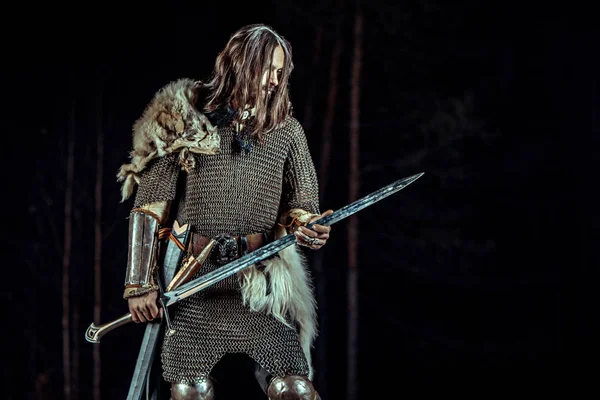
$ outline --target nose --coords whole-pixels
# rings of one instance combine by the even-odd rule
[[[272,73],[270,79],[270,84],[276,86],[278,86],[278,82],[277,73]]]

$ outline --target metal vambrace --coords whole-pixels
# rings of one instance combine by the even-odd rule
[[[153,213],[144,209],[136,208],[131,211],[129,225],[129,236],[127,266],[125,278],[125,289],[123,297],[126,299],[131,297],[138,296],[154,291],[159,290],[154,275],[158,258],[159,236],[160,223],[158,217]]]

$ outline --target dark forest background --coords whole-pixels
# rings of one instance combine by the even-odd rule
[[[589,122],[597,123],[595,27],[585,22],[586,9],[530,3],[425,0],[352,2],[331,0],[323,2],[164,3],[137,5],[96,3],[67,6],[32,6],[4,16],[4,119],[11,146],[5,147],[4,238],[7,276],[0,297],[4,306],[3,395],[7,399],[122,399],[126,396],[144,327],[131,324],[109,333],[98,346],[86,342],[83,335],[90,322],[105,323],[127,312],[122,290],[127,250],[127,218],[132,202],[121,203],[116,171],[128,158],[132,125],[158,88],[179,77],[206,78],[229,35],[244,24],[259,22],[270,24],[293,43],[295,68],[290,83],[296,118],[304,125],[320,180],[323,209],[337,209],[362,196],[403,177],[425,171],[425,175],[404,190],[357,214],[358,236],[348,235],[349,220],[334,225],[330,242],[318,255],[309,253],[318,295],[320,334],[314,350],[315,384],[323,399],[403,398],[408,387],[459,395],[478,382],[490,383],[481,394],[507,388],[516,393],[516,383],[544,382],[540,390],[570,381],[572,389],[590,385],[594,319],[596,315],[597,215],[590,211],[596,202],[585,189],[595,186],[597,135],[590,135]],[[359,147],[355,154],[351,145],[352,118],[358,118]],[[356,265],[357,287],[349,285],[349,265]],[[352,110],[352,95],[359,95],[358,109]],[[358,156],[358,171],[351,168],[352,155]],[[357,14],[363,23],[357,42]]]

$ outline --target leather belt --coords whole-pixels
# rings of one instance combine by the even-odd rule
[[[234,236],[227,234],[222,234],[213,238],[194,232],[192,232],[188,248],[195,256],[199,255],[209,243],[210,241],[214,239],[216,242],[211,251],[210,259],[220,264],[226,264],[255,250],[271,242],[273,238],[271,232],[267,233],[261,233],[238,236]]]

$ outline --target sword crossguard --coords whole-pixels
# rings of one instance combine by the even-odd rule
[[[171,324],[171,320],[169,316],[168,307],[166,307],[166,302],[165,304],[166,297],[162,296],[161,296],[159,300],[159,302],[163,310],[163,314],[166,324],[166,330],[165,335],[168,336],[172,336],[176,331],[177,330],[173,329]]]
[[[177,331],[172,328],[171,321],[166,303],[167,298],[165,296],[164,286],[163,282],[161,278],[161,274],[157,272],[156,275],[159,291],[158,303],[159,303],[163,310],[163,316],[165,320],[166,324],[166,328],[165,335],[167,336],[171,336]]]

